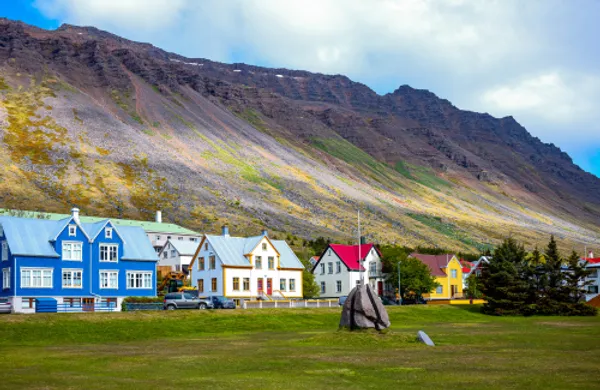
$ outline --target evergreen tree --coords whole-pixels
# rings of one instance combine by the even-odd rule
[[[487,266],[483,268],[482,277],[482,291],[485,295],[487,302],[482,309],[484,313],[496,315],[509,315],[532,314],[531,309],[526,305],[529,294],[529,286],[525,278],[525,269],[527,265],[525,261],[526,253],[522,245],[520,245],[512,238],[508,238],[496,249],[493,257]]]
[[[540,284],[538,292],[537,307],[538,314],[548,314],[546,315],[556,314],[561,311],[559,303],[565,301],[563,285],[565,277],[563,270],[563,260],[558,250],[554,236],[551,237],[545,252],[545,261],[541,267],[542,273],[540,277]]]
[[[473,273],[466,279],[465,283],[466,285],[464,291],[466,298],[473,299],[478,299],[483,297],[481,281],[479,277]]]

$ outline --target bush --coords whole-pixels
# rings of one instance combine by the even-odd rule
[[[132,303],[162,303],[164,299],[163,297],[126,297],[123,301],[121,308],[122,311],[127,311],[127,305],[125,304]]]

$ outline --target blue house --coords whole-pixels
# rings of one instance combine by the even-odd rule
[[[0,216],[0,267],[2,271],[2,282],[0,286],[0,297],[10,297],[15,312],[35,312],[35,298],[53,298],[60,304],[91,310],[98,304],[114,304],[119,311],[124,297],[131,296],[156,296],[156,265],[158,257],[144,230],[139,227],[113,225],[109,219],[93,223],[80,223],[79,210],[74,208],[70,217],[62,220],[49,220]]]

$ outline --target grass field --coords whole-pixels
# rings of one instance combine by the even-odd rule
[[[361,389],[366,388],[427,388],[436,389],[459,388],[597,388],[600,383],[600,319],[545,317],[523,318],[495,318],[479,314],[476,307],[435,306],[390,307],[392,327],[386,334],[337,331],[340,309],[324,309],[148,312],[38,315],[5,315],[0,318],[0,388],[81,388],[90,389],[113,388],[163,389],[172,388],[260,388],[264,389],[327,388]],[[438,345],[430,348],[415,342],[415,333],[420,329],[425,330]]]

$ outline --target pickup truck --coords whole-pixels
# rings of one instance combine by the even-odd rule
[[[163,306],[165,310],[188,309],[210,309],[214,308],[213,302],[210,298],[206,298],[198,297],[193,295],[188,292],[177,292],[166,294],[164,298],[164,304]]]

